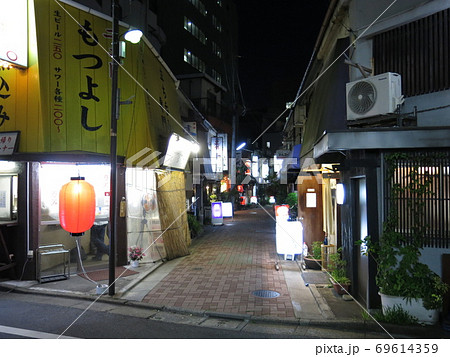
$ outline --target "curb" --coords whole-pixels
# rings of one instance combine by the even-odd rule
[[[443,330],[440,325],[430,326],[410,326],[402,325],[384,324],[382,329],[377,323],[371,321],[367,322],[340,319],[326,320],[303,319],[289,318],[281,318],[250,315],[200,310],[193,310],[176,307],[152,305],[151,304],[107,296],[97,296],[83,293],[65,292],[55,292],[39,290],[32,290],[27,288],[19,287],[10,288],[4,284],[0,283],[0,290],[26,294],[30,295],[34,294],[57,297],[65,297],[75,299],[101,302],[121,306],[127,306],[145,309],[146,311],[150,309],[182,315],[188,315],[200,317],[225,319],[260,324],[267,324],[293,326],[298,326],[336,330],[340,330],[345,329],[351,332],[360,332],[362,331],[380,334],[385,333],[384,328],[389,334],[408,338],[450,338],[450,333]]]
[[[143,273],[139,274],[137,278],[132,280],[128,285],[119,290],[115,296],[120,298],[120,296],[122,296],[127,293],[127,292],[133,288],[143,280],[148,277],[148,276],[162,265],[165,263],[161,261],[159,261],[154,265]]]

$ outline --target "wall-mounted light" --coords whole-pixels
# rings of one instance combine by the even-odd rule
[[[121,35],[119,35],[119,39],[122,36],[126,40],[124,41],[119,41],[118,48],[119,46],[119,51],[118,55],[121,59],[126,57],[126,42],[131,42],[129,43],[135,44],[139,43],[143,34],[141,30],[137,29],[130,29],[122,35]]]
[[[341,205],[344,203],[345,197],[345,193],[344,186],[342,183],[338,183],[336,186],[336,203]]]
[[[244,142],[240,144],[236,149],[236,150],[240,150],[246,146],[246,143]]]

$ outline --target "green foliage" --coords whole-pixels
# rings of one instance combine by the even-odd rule
[[[298,208],[297,210],[298,202],[298,197],[297,192],[292,192],[288,194],[285,200],[285,203],[289,205],[289,211],[290,217],[294,218],[295,219],[297,217],[298,213]]]
[[[402,325],[409,325],[418,323],[418,319],[410,315],[407,311],[403,310],[400,306],[394,304],[393,308],[386,308],[384,312],[377,312],[372,315],[376,321],[381,322]]]
[[[343,284],[350,284],[350,280],[347,276],[347,262],[341,258],[342,248],[338,248],[337,253],[329,254],[329,262],[328,269],[332,278],[336,283]]]
[[[225,191],[221,193],[221,198],[220,200],[224,202],[237,202],[239,196],[239,192],[238,192],[236,187],[235,187],[229,191]]]
[[[365,242],[368,248],[368,253],[372,255],[378,264],[376,282],[383,294],[394,296],[400,296],[408,298],[422,298],[425,309],[436,309],[442,307],[443,297],[449,288],[427,265],[420,262],[420,258],[427,226],[422,224],[420,217],[424,216],[425,195],[432,195],[430,188],[432,177],[419,178],[419,167],[426,165],[426,158],[415,157],[416,164],[410,172],[404,186],[393,185],[391,192],[392,202],[389,214],[383,226],[383,230],[379,243],[372,241],[371,237],[366,237]],[[417,198],[408,202],[408,208],[412,214],[411,237],[407,238],[398,231],[398,210],[396,202],[401,194]],[[396,167],[396,160],[403,159],[413,159],[405,154],[393,154],[386,158],[388,175],[387,180],[391,180]]]
[[[275,173],[268,175],[265,179],[269,181],[269,183],[266,187],[265,192],[267,196],[274,196],[277,203],[277,204],[285,202],[287,194],[286,189],[287,191],[287,186],[286,184],[282,184],[281,185],[280,180],[277,176],[276,173]]]
[[[292,192],[288,194],[285,200],[285,203],[289,205],[290,208],[294,208],[297,207],[298,203],[298,196],[297,192]]]
[[[203,227],[194,215],[190,214],[187,215],[188,219],[188,223],[189,229],[191,233],[191,236],[194,237],[198,236],[203,230]]]
[[[317,260],[321,260],[321,246],[322,242],[318,241],[316,241],[312,243],[311,253],[312,251],[312,257]]]

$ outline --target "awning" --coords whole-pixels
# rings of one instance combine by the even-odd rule
[[[301,144],[299,144],[294,146],[290,153],[288,157],[283,159],[282,167],[279,174],[284,179],[283,175],[287,175],[287,183],[291,183],[295,181],[300,171],[300,160]]]
[[[328,154],[349,150],[369,150],[374,149],[378,150],[399,149],[438,148],[445,148],[449,146],[450,129],[438,127],[429,128],[410,127],[412,128],[389,128],[352,130],[326,133],[316,144],[313,149],[313,159],[316,161]]]
[[[299,144],[294,146],[292,151],[291,152],[289,157],[297,160],[296,161],[295,163],[288,163],[287,166],[288,171],[293,170],[299,170],[300,168],[300,158],[301,144]]]

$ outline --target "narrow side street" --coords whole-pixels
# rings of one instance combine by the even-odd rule
[[[294,312],[285,278],[282,270],[276,270],[275,265],[278,261],[275,244],[275,224],[271,217],[260,208],[246,211],[238,211],[233,219],[226,219],[223,226],[208,226],[203,236],[194,241],[191,254],[176,265],[172,271],[144,297],[143,301],[148,303],[166,305],[196,310],[209,310],[221,312],[290,318],[295,317]],[[273,291],[281,295],[275,298],[266,298],[256,297],[252,293],[259,290]]]
[[[117,279],[118,290],[116,296],[98,295],[94,283],[73,272],[70,279],[40,284],[36,281],[4,281],[0,283],[4,298],[8,298],[55,304],[76,308],[86,308],[87,315],[99,310],[110,312],[120,311],[120,314],[176,324],[185,324],[229,330],[268,334],[272,337],[290,336],[296,338],[388,338],[394,337],[448,338],[440,326],[400,326],[383,324],[383,328],[372,321],[364,320],[362,310],[355,301],[346,301],[330,287],[326,273],[319,271],[303,271],[298,261],[284,260],[276,252],[275,223],[270,215],[271,211],[258,207],[254,207],[236,212],[235,217],[226,219],[223,226],[206,226],[203,234],[194,240],[188,256],[163,263],[143,264],[133,272],[138,273]],[[56,333],[60,330],[44,329],[50,333]],[[27,324],[12,327],[31,328]],[[97,283],[106,284],[109,280],[102,280]],[[16,293],[26,293],[21,297]]]

